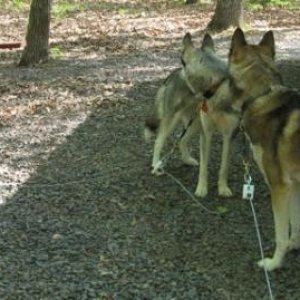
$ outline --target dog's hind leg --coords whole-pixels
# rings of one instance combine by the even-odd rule
[[[232,192],[230,188],[228,186],[228,171],[230,156],[231,148],[231,144],[232,134],[223,134],[222,156],[221,160],[221,164],[219,173],[218,188],[218,193],[219,195],[224,197],[228,197],[232,196]]]
[[[211,140],[212,136],[212,132],[209,131],[204,134],[205,133],[201,133],[200,138],[200,161],[199,174],[198,183],[196,188],[195,195],[200,197],[204,197],[207,195],[208,189],[207,187],[208,183],[208,162],[210,154]]]
[[[166,118],[162,119],[160,125],[156,140],[155,141],[153,157],[152,164],[152,174],[154,174],[159,175],[162,162],[161,162],[160,158],[161,152],[166,141],[166,140],[171,133],[173,131],[179,120],[179,116],[180,115],[176,114],[171,118]]]
[[[289,246],[290,250],[299,249],[300,247],[300,198],[299,189],[297,189],[295,193],[293,195],[291,199],[290,206],[290,224],[291,228],[290,244]]]
[[[184,134],[181,138],[179,143],[179,147],[181,154],[182,159],[184,163],[188,165],[196,166],[198,165],[198,161],[194,158],[191,155],[188,149],[188,143],[192,136],[196,134],[199,130],[200,126],[201,126],[200,121],[196,115],[196,117],[192,122],[190,125],[189,122],[185,122],[185,126],[186,130]]]
[[[276,246],[274,254],[272,258],[266,258],[258,262],[259,267],[265,267],[269,272],[281,266],[285,255],[288,250],[289,246],[289,215],[290,211],[291,191],[291,186],[284,184],[281,185],[271,189],[272,207],[273,211],[275,227],[275,234]]]

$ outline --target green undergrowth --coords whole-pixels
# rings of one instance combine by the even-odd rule
[[[4,0],[0,0],[0,9],[3,10],[20,11],[24,11],[28,9],[30,5],[30,0],[9,0],[11,1]]]
[[[300,1],[298,0],[249,0],[245,2],[245,8],[253,11],[266,9],[267,8],[279,8],[292,9],[299,8],[300,4]]]
[[[58,19],[62,19],[76,13],[83,11],[99,10],[100,11],[115,11],[122,15],[137,14],[150,9],[155,9],[185,7],[185,0],[152,0],[148,1],[138,0],[133,3],[129,1],[127,2],[108,1],[94,0],[85,1],[77,0],[52,0],[52,18]],[[248,0],[244,2],[244,9],[253,11],[260,10],[272,7],[273,8],[279,8],[294,9],[300,7],[300,0]],[[24,12],[29,11],[31,0],[0,0],[0,10],[6,10],[18,12]],[[209,7],[213,8],[213,4],[212,0],[198,0],[196,4],[192,5],[193,9],[200,9]]]

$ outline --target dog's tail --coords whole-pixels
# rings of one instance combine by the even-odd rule
[[[161,118],[163,115],[164,109],[165,93],[165,89],[166,87],[164,83],[158,90],[156,95],[155,100],[154,106],[152,112],[149,117],[145,120],[145,124],[144,135],[146,142],[149,142],[154,135],[156,134],[159,128],[160,124]]]
[[[160,122],[159,118],[152,116],[154,117],[150,117],[145,120],[145,124],[144,135],[146,142],[149,142],[151,138],[151,137],[155,135],[159,127],[160,123]]]

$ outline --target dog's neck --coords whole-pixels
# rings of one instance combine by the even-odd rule
[[[267,88],[255,97],[251,96],[246,97],[246,99],[243,104],[241,108],[241,114],[243,115],[256,101],[258,99],[262,97],[266,96],[270,93],[272,92],[272,88],[270,87],[268,88]]]
[[[240,99],[243,103],[241,108],[239,109],[233,109],[238,113],[243,114],[243,107],[248,105],[247,103],[251,102],[249,97],[246,96],[245,92],[236,85],[234,78],[233,78],[230,74],[228,79],[229,81],[230,93],[232,100],[236,99]]]
[[[254,96],[250,95],[245,91],[237,86],[232,76],[230,76],[229,79],[230,83],[230,87],[232,99],[239,99],[240,103],[241,101],[242,103],[241,107],[237,110],[240,114],[242,118],[246,111],[248,111],[254,104],[257,100],[271,93],[276,91],[276,86],[270,86],[262,90],[261,92]]]
[[[185,68],[182,69],[183,73],[183,78],[185,82],[191,93],[195,95],[197,94],[196,89],[195,89],[190,81],[186,75],[185,70]]]
[[[197,89],[194,88],[192,84],[189,80],[185,73],[184,67],[183,69],[183,76],[186,84],[192,94],[198,99],[202,99],[207,100],[213,96],[225,80],[227,80],[227,77],[224,77],[219,81],[213,85],[208,89],[204,91],[199,91],[198,93]]]
[[[205,98],[208,99],[209,99],[213,96],[214,96],[217,91],[221,86],[221,85],[229,78],[225,77],[223,78],[218,82],[211,86],[204,94]]]

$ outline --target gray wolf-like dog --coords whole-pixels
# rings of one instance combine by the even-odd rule
[[[191,155],[188,149],[188,143],[192,137],[197,133],[200,137],[200,159],[199,178],[195,193],[198,196],[203,197],[207,195],[208,189],[208,164],[210,152],[212,134],[217,130],[223,135],[223,144],[221,165],[219,173],[218,188],[219,195],[227,197],[233,195],[227,182],[231,140],[239,122],[239,117],[231,108],[230,90],[229,85],[227,64],[216,55],[214,48],[214,42],[210,35],[206,34],[204,38],[200,49],[194,46],[190,34],[186,34],[183,40],[183,49],[181,59],[182,59],[183,67],[171,73],[167,78],[159,89],[157,93],[152,116],[146,120],[145,134],[147,138],[156,131],[157,135],[155,142],[152,163],[152,173],[159,174],[161,165],[161,153],[167,138],[179,123],[183,123],[185,131],[179,142],[179,147],[183,162],[189,165],[198,165],[198,161]]]

